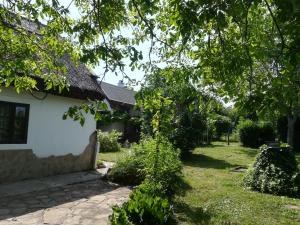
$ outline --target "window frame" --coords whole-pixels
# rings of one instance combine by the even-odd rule
[[[24,107],[25,109],[25,124],[24,137],[23,139],[18,141],[14,140],[13,139],[12,135],[11,134],[10,141],[1,141],[0,139],[0,144],[27,144],[28,138],[28,132],[29,118],[30,104],[19,103],[15,102],[4,101],[0,100],[0,107],[3,105],[9,105],[9,107],[13,107],[14,108],[14,112],[10,116],[10,121],[9,126],[11,127],[14,127],[16,108],[17,107]],[[12,128],[12,132],[14,129]]]

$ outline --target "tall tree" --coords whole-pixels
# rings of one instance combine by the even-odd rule
[[[163,52],[166,60],[172,57],[179,58],[184,56],[191,59],[204,85],[213,87],[215,91],[222,96],[227,96],[234,101],[238,107],[250,107],[256,112],[271,111],[277,111],[288,116],[289,125],[288,134],[288,143],[293,146],[293,126],[296,116],[299,115],[300,61],[299,51],[300,47],[300,6],[296,1],[268,0],[247,0],[241,1],[231,0],[227,1],[195,0],[191,1],[168,0],[164,1],[150,1],[159,9],[154,13],[135,5],[136,10],[142,15],[141,22],[147,24],[147,19],[151,25],[146,28],[156,32],[155,40],[158,33],[165,44],[160,45],[159,49]]]
[[[17,90],[29,90],[37,87],[32,75],[43,76],[48,88],[67,86],[67,81],[58,75],[64,72],[63,65],[59,64],[57,58],[67,53],[89,64],[101,64],[104,68],[104,75],[109,70],[124,73],[124,58],[129,58],[132,69],[136,68],[151,69],[155,62],[182,65],[190,64],[196,72],[191,78],[209,87],[221,96],[228,97],[240,107],[251,107],[258,111],[275,110],[289,117],[288,141],[292,145],[293,139],[293,124],[300,111],[299,94],[300,81],[299,68],[300,18],[299,1],[289,0],[148,0],[70,0],[70,4],[74,4],[81,15],[80,19],[71,19],[68,8],[60,5],[58,0],[47,1],[43,0],[28,1],[6,0],[0,6],[0,22],[1,84],[9,85],[13,83]],[[147,64],[137,64],[143,57],[137,46],[148,40],[150,44]],[[21,16],[38,24],[45,22],[48,26],[39,26],[40,33],[23,27]],[[158,60],[152,60],[152,54],[157,54]],[[124,32],[124,28],[132,30]]]

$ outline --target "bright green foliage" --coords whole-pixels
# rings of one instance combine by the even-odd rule
[[[265,146],[261,146],[261,151],[257,157],[253,165],[249,170],[247,174],[244,179],[245,186],[253,190],[278,195],[286,195],[290,196],[299,197],[300,189],[300,176],[295,157],[294,153],[288,148],[273,148]]]
[[[100,145],[99,150],[100,154],[102,152],[113,152],[120,151],[121,147],[118,141],[122,134],[121,132],[116,132],[118,131],[114,130],[110,132],[103,132],[100,130],[98,130],[98,140]]]
[[[211,121],[221,105],[208,91],[203,90],[201,86],[195,86],[190,79],[190,75],[194,73],[190,69],[170,67],[172,68],[159,69],[155,70],[152,74],[147,77],[145,84],[137,95],[138,101],[143,111],[143,131],[148,134],[152,135],[158,130],[161,134],[169,139],[175,146],[183,151],[192,150],[195,146],[204,142],[209,143],[213,125]],[[160,119],[158,123],[158,118]]]
[[[159,0],[106,0],[98,1],[70,0],[79,12],[80,18],[70,18],[69,8],[60,5],[58,0],[47,1],[43,0],[27,1],[5,0],[0,6],[0,75],[0,85],[14,85],[17,91],[37,89],[37,85],[32,76],[42,77],[47,89],[68,87],[67,79],[63,76],[66,68],[59,63],[59,58],[67,53],[75,61],[79,59],[93,66],[100,64],[104,69],[104,76],[108,71],[119,72],[126,78],[123,59],[128,58],[131,69],[139,68],[149,72],[155,71],[155,64],[165,63],[169,66],[187,68],[193,72],[186,76],[175,76],[173,82],[183,84],[182,78],[195,84],[199,84],[225,100],[234,100],[239,108],[260,112],[275,111],[294,119],[299,114],[300,102],[299,68],[300,62],[299,50],[300,36],[300,13],[298,0],[231,0],[225,1],[205,0],[201,1]],[[160,127],[167,123],[169,118],[157,106],[166,105],[167,110],[173,110],[170,100],[161,91],[154,93],[145,93],[144,99],[154,110],[153,126]],[[21,25],[21,16],[37,23],[41,32],[30,32]],[[147,63],[141,63],[143,56],[138,46],[146,41],[150,42]],[[152,54],[157,54],[157,60],[151,60]],[[48,26],[39,25],[44,21]]]
[[[180,177],[182,168],[178,153],[167,139],[157,135],[155,139],[147,138],[143,139],[139,145],[133,145],[132,154],[117,162],[115,167],[108,173],[108,178],[111,177],[114,179],[126,179],[126,182],[130,181],[134,184],[144,181],[131,195],[129,201],[125,203],[120,207],[116,206],[113,209],[113,213],[110,217],[111,223],[116,225],[120,224],[137,224],[162,225],[173,224],[173,211],[168,199],[170,199],[179,188]],[[128,176],[128,171],[134,172]],[[119,172],[118,177],[114,176]]]
[[[119,121],[125,122],[123,121],[128,121],[130,117],[129,116],[127,112],[119,110],[112,111],[112,112],[106,109],[105,111],[102,111],[101,116],[101,120],[100,120],[98,125],[101,126],[109,125],[110,124],[116,122],[121,122]]]
[[[93,101],[89,100],[88,101],[88,102],[80,105],[76,105],[69,108],[67,112],[65,112],[63,116],[63,120],[65,120],[69,117],[73,119],[75,121],[79,121],[82,127],[84,125],[85,121],[85,115],[88,113],[94,115],[94,119],[97,121],[102,119],[101,109],[102,110],[107,110],[107,104],[98,100]]]
[[[240,140],[244,146],[249,147],[256,148],[264,144],[268,141],[273,141],[275,140],[275,136],[274,131],[271,125],[267,123],[259,123],[249,120],[244,120],[239,123],[238,128],[239,132]]]
[[[114,167],[110,170],[107,176],[109,180],[120,183],[125,184],[129,184],[134,185],[139,184],[146,179],[150,182],[155,183],[160,186],[165,195],[171,195],[178,189],[180,180],[181,171],[182,167],[179,158],[179,154],[166,139],[161,137],[160,141],[158,155],[156,151],[157,141],[158,140],[154,139],[148,138],[141,140],[140,144],[133,145],[131,150],[128,155],[123,158],[116,163]]]
[[[157,137],[157,139],[148,139],[142,146],[146,151],[145,166],[144,170],[145,170],[147,180],[150,182],[161,186],[162,191],[165,195],[169,196],[175,193],[179,189],[180,179],[182,167],[181,162],[179,158],[179,153],[167,139],[163,137]],[[158,138],[160,139],[157,147]],[[160,148],[159,149],[158,153],[156,148]]]
[[[173,218],[172,220],[173,212],[172,207],[167,199],[161,197],[157,195],[152,195],[147,192],[141,188],[139,188],[133,192],[130,197],[129,201],[125,203],[120,207],[117,206],[113,207],[113,214],[109,218],[112,225],[132,225],[130,224],[139,225],[164,225],[173,224]]]
[[[98,169],[100,168],[104,168],[105,166],[102,160],[97,160],[96,165]]]
[[[71,29],[72,23],[68,16],[68,12],[65,8],[61,7],[57,1],[48,1],[40,0],[33,3],[30,1],[4,1],[0,6],[0,38],[1,42],[0,49],[0,86],[8,86],[13,85],[18,93],[24,90],[33,90],[38,88],[37,83],[34,77],[40,78],[44,82],[46,90],[55,89],[60,91],[64,88],[68,88],[68,81],[65,76],[66,67],[61,63],[60,58],[65,55],[68,54],[75,64],[79,55],[78,51],[70,40],[61,38],[62,33],[69,33]],[[40,21],[45,18],[49,18],[47,26],[43,26]],[[35,25],[28,26],[28,20],[35,22]]]

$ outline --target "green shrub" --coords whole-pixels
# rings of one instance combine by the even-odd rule
[[[141,183],[145,178],[145,172],[143,171],[144,167],[144,159],[143,155],[139,155],[134,153],[126,156],[123,158],[117,161],[117,163],[108,171],[107,175],[107,179],[113,182],[118,183],[124,185],[137,185]]]
[[[239,123],[238,128],[239,132],[240,140],[244,146],[249,147],[256,148],[264,144],[268,141],[274,141],[275,137],[274,131],[271,125],[267,123],[257,123],[250,120],[244,120]]]
[[[184,153],[189,151],[202,144],[203,144],[203,137],[207,135],[207,129],[209,137],[213,136],[212,135],[212,130],[207,125],[206,116],[199,113],[191,113],[186,111],[176,119],[176,123],[174,125],[174,129],[171,129],[166,135],[176,148],[178,148]],[[209,141],[208,145],[211,140],[209,139],[205,139],[205,142]]]
[[[100,144],[99,152],[115,152],[120,151],[120,145],[118,142],[119,137],[122,135],[121,133],[114,130],[110,132],[103,132],[99,130],[98,133],[98,140]]]
[[[166,194],[171,194],[175,192],[177,187],[178,187],[177,183],[179,182],[181,173],[182,166],[179,157],[179,152],[173,148],[172,144],[165,139],[167,138],[159,137],[159,141],[158,152],[156,150],[157,144],[157,139],[150,138],[146,138],[141,140],[140,144],[133,145],[131,150],[127,156],[117,162],[113,168],[108,172],[107,178],[112,181],[118,183],[129,185],[133,185],[140,184],[146,178],[151,181],[160,185]]]
[[[244,178],[244,182],[245,186],[253,190],[278,195],[296,196],[299,195],[300,188],[299,177],[300,179],[296,161],[294,154],[290,148],[274,148],[268,147],[265,145],[261,147],[261,151],[257,157],[253,165],[248,171]]]
[[[169,200],[158,195],[154,195],[150,193],[142,188],[139,188],[130,195],[130,200],[124,203],[121,207],[117,206],[113,206],[113,214],[109,218],[112,225],[158,225],[164,225],[173,224],[173,211],[172,207],[169,202]]]
[[[145,159],[145,168],[146,178],[151,182],[161,186],[163,193],[168,196],[172,195],[176,192],[179,187],[181,179],[181,174],[182,166],[179,155],[179,151],[175,149],[171,143],[164,137],[161,136],[156,139],[148,139],[144,146],[146,147],[147,151],[147,156]],[[159,151],[157,156],[156,145],[159,138],[159,147],[158,145]]]

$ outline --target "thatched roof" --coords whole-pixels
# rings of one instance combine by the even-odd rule
[[[81,62],[77,62],[77,66],[72,61],[70,56],[66,54],[58,60],[62,65],[66,66],[66,73],[65,75],[70,85],[69,91],[65,90],[61,93],[51,90],[50,93],[74,98],[85,99],[89,98],[92,99],[104,99],[104,94],[101,89],[97,81],[97,77],[87,68],[85,64]],[[25,18],[21,19],[21,26],[29,32],[33,32],[40,35],[39,26],[35,23]],[[38,82],[38,86],[39,90],[44,91],[44,86],[43,81],[40,77],[36,78]],[[40,24],[41,27],[46,25]],[[16,26],[13,23],[12,26]]]
[[[79,62],[77,66],[74,65],[69,56],[65,55],[61,60],[61,63],[66,66],[66,76],[69,82],[70,86],[69,96],[72,97],[84,99],[88,98],[95,99],[102,99],[104,98],[104,94],[99,85],[97,81],[97,76],[94,75],[83,63]],[[67,95],[68,97],[68,93],[64,92],[63,95]]]

